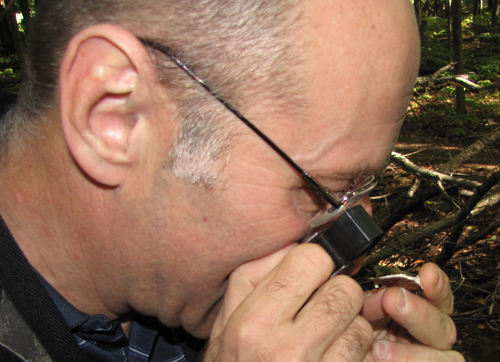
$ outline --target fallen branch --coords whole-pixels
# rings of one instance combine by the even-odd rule
[[[375,264],[396,254],[400,254],[401,250],[397,248],[407,248],[426,239],[431,235],[436,234],[444,230],[453,226],[458,215],[458,212],[429,225],[417,231],[407,234],[405,237],[399,238],[389,243],[376,252],[373,253],[367,256],[363,262],[363,267]],[[476,216],[482,213],[487,208],[500,203],[500,191],[494,191],[486,195],[476,206],[470,213],[471,216]],[[399,246],[393,248],[392,244]]]
[[[489,225],[484,229],[478,232],[472,234],[467,237],[464,241],[457,245],[457,247],[456,251],[458,251],[467,247],[475,243],[476,241],[481,240],[485,238],[496,230],[500,228],[500,221],[498,221],[494,223]]]
[[[450,161],[438,167],[437,170],[440,173],[451,173],[462,164],[467,160],[474,156],[491,144],[499,139],[500,139],[500,128],[498,128],[486,136],[479,139],[457,155],[453,157]]]
[[[452,62],[448,64],[447,65],[440,68],[431,75],[431,78],[436,78],[441,74],[446,71],[454,67],[456,63],[457,62]]]
[[[473,82],[469,80],[467,74],[462,74],[458,75],[453,75],[442,77],[437,77],[433,76],[429,77],[418,77],[416,82],[415,87],[430,88],[443,88],[447,86],[457,86],[465,88],[472,92],[491,91],[496,90],[500,88],[500,83],[489,84],[482,86]]]
[[[435,261],[437,265],[444,265],[454,255],[457,243],[463,231],[466,219],[474,208],[483,198],[500,180],[500,171],[497,171],[488,177],[476,191],[472,197],[467,200],[467,201],[460,211],[454,223],[454,226],[448,241],[444,246],[440,254],[436,257]]]
[[[392,152],[391,156],[391,160],[402,167],[405,171],[411,172],[425,178],[452,183],[461,186],[471,189],[475,189],[477,187],[481,185],[480,183],[463,179],[448,175],[443,173],[428,169],[423,168],[418,166],[412,162],[404,156],[396,152]]]
[[[387,231],[398,222],[403,219],[405,215],[413,212],[420,207],[427,201],[440,195],[441,191],[436,187],[431,187],[417,197],[409,197],[407,192],[395,200],[391,202],[388,215],[384,217],[381,216],[386,213],[384,209],[374,215],[375,220],[380,220],[379,225],[383,231]]]

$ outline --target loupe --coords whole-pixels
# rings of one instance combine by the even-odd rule
[[[341,274],[349,274],[356,260],[373,248],[384,233],[361,205],[356,205],[343,212],[328,227],[321,229],[322,228],[313,229],[311,235],[303,242],[312,242],[321,245],[332,258],[336,267],[331,277]]]

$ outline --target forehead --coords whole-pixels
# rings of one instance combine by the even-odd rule
[[[301,71],[307,108],[303,119],[297,122],[295,127],[274,124],[278,129],[268,131],[279,135],[279,145],[311,173],[331,178],[333,169],[337,175],[363,175],[376,172],[383,166],[396,140],[414,83],[419,62],[419,48],[418,37],[410,1],[388,0],[381,2],[362,0],[347,1],[337,0],[304,1],[302,31],[297,41],[304,59]]]

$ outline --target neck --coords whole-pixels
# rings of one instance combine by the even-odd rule
[[[112,304],[110,297],[99,292],[105,289],[94,280],[106,279],[113,283],[112,275],[102,275],[99,270],[95,270],[95,262],[89,263],[90,258],[99,258],[99,255],[90,255],[88,242],[96,243],[95,234],[89,232],[86,224],[94,224],[89,216],[97,212],[81,204],[82,199],[76,196],[87,191],[78,180],[84,177],[74,164],[69,154],[59,150],[66,150],[61,130],[52,127],[38,137],[33,137],[27,147],[11,147],[9,153],[0,170],[0,212],[14,237],[30,263],[56,290],[78,309],[89,314],[103,314],[115,319],[124,307]],[[86,240],[91,233],[94,240]]]

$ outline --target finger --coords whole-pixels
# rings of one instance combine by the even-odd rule
[[[322,340],[324,348],[337,339],[358,315],[363,303],[364,296],[359,284],[349,277],[344,275],[340,275],[331,279],[320,288],[302,309],[295,319],[296,328],[304,335],[306,340]]]
[[[330,256],[326,253],[322,247],[316,244],[309,243],[300,245],[291,250],[278,266],[258,285],[245,301],[250,306],[254,309],[260,310],[262,318],[268,318],[278,324],[283,324],[291,321],[317,288],[327,281],[333,270],[333,262]]]
[[[383,295],[387,289],[386,286],[366,293],[364,295],[364,300],[362,309],[360,314],[370,322],[372,323],[380,321],[386,318],[387,314],[382,306],[382,299]]]
[[[311,340],[308,335],[296,327],[294,318],[302,307],[309,299],[316,289],[329,279],[333,269],[333,261],[325,251],[317,244],[306,244],[292,248],[279,264],[259,283],[255,287],[227,319],[227,325],[223,326],[218,334],[212,334],[213,345],[217,346],[217,341],[221,340],[220,346],[233,346],[233,353],[239,350],[251,349],[259,351],[268,351],[280,356],[295,356],[290,359],[283,358],[279,360],[299,360],[299,356],[306,354],[315,355],[318,359],[326,350],[321,340]],[[339,328],[335,325],[323,326],[329,330]],[[307,343],[301,339],[302,335],[307,339]],[[222,317],[217,321],[223,321]]]
[[[448,276],[436,265],[432,263],[425,264],[420,270],[419,275],[423,288],[423,292],[426,299],[427,299],[440,310],[449,315],[451,315],[453,311],[454,299],[451,289]]]
[[[392,319],[403,327],[416,339],[425,345],[440,349],[450,349],[456,340],[456,328],[451,318],[426,300],[409,292],[403,288],[389,288],[384,294],[382,298],[382,304],[384,309]]]
[[[322,361],[365,361],[363,362],[373,361],[373,356],[371,356],[372,334],[372,330],[370,325],[364,318],[357,316],[343,333],[341,337],[336,340],[328,349],[324,355]]]
[[[372,354],[376,361],[391,362],[399,362],[403,361],[408,362],[430,361],[453,362],[464,362],[465,360],[463,356],[457,351],[443,351],[420,345],[402,344],[386,341],[376,341],[372,347]]]
[[[264,278],[268,276],[271,272],[297,244],[291,244],[266,257],[246,263],[237,268],[230,276],[228,286],[224,298],[221,310],[215,322],[212,332],[212,337],[217,336],[223,329],[227,322],[228,318],[232,315],[234,311],[241,303],[255,288]]]

